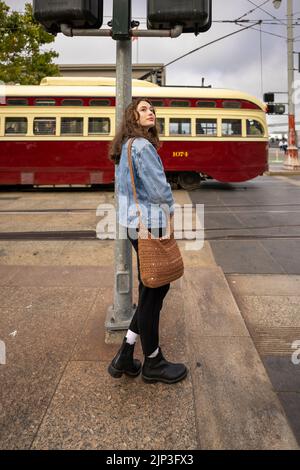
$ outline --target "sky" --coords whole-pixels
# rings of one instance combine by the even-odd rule
[[[258,30],[250,29],[246,30],[208,46],[171,65],[166,68],[167,85],[200,85],[204,76],[206,85],[211,85],[215,88],[224,88],[237,89],[251,94],[261,99],[264,92],[287,92],[287,29],[286,25],[287,13],[287,0],[283,0],[280,9],[274,9],[272,0],[213,0],[213,24],[210,30],[197,36],[193,34],[183,34],[178,38],[141,38],[133,42],[132,58],[134,63],[167,63],[181,55],[249,25],[246,23],[239,25],[223,22],[235,20],[243,16],[242,20],[262,20],[278,24],[264,24],[255,26]],[[114,64],[116,55],[116,42],[110,38],[101,37],[95,38],[76,37],[70,38],[58,33],[54,42],[48,47],[58,52],[60,56],[55,60],[59,64]],[[140,29],[146,29],[146,0],[132,0],[132,18],[141,22]],[[294,52],[300,52],[300,0],[293,0],[294,22],[299,24],[294,27]],[[104,0],[104,28],[112,17],[112,0]],[[18,11],[24,11],[25,0],[5,0],[7,5]],[[287,122],[287,116],[268,116],[268,122]],[[287,95],[279,93],[276,97],[277,102],[287,102]],[[300,103],[296,108],[296,120],[300,121]],[[295,71],[295,81],[300,81],[300,74]],[[298,58],[295,54],[295,68],[298,68]]]

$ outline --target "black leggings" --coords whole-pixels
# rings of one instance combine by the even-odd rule
[[[131,238],[127,229],[127,235],[136,252],[137,257],[139,288],[139,296],[138,305],[129,327],[130,330],[140,335],[143,352],[145,356],[149,356],[156,350],[159,345],[159,325],[160,313],[163,303],[164,298],[169,290],[170,284],[165,285],[157,288],[151,288],[144,286],[141,280],[138,251],[138,241]]]

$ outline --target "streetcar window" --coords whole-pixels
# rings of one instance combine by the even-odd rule
[[[263,136],[264,134],[264,128],[262,124],[256,120],[248,119],[246,120],[247,136]]]
[[[33,131],[35,135],[55,135],[56,133],[56,118],[51,118],[47,117],[43,118],[39,118],[35,118],[34,120],[33,127]]]
[[[171,134],[180,135],[190,135],[191,133],[191,121],[190,119],[180,118],[170,118],[170,128],[169,130],[171,136]]]
[[[157,123],[157,127],[159,135],[164,135],[165,133],[165,119],[163,118],[157,118],[156,123]]]
[[[241,136],[242,132],[242,124],[241,120],[237,119],[223,119],[222,122],[222,135],[225,136]]]
[[[7,105],[12,106],[28,106],[28,100],[26,99],[7,99]]]
[[[151,100],[152,105],[155,107],[162,107],[164,106],[164,102],[161,100]]]
[[[110,119],[108,118],[102,118],[96,117],[94,118],[89,118],[88,131],[89,135],[108,134],[110,133]]]
[[[191,105],[189,101],[177,100],[172,100],[170,104],[172,108],[173,107],[190,107],[190,105]]]
[[[217,119],[196,119],[196,134],[199,135],[211,135],[209,136],[217,135]]]
[[[79,99],[63,99],[61,103],[62,106],[83,106],[83,100]]]
[[[223,107],[225,108],[236,109],[240,109],[242,106],[241,102],[232,100],[227,100],[229,101],[223,101]]]
[[[56,104],[56,100],[54,99],[36,99],[35,101],[35,105],[38,106],[55,106]]]
[[[109,100],[97,99],[92,99],[91,101],[90,99],[89,105],[92,106],[110,106],[110,102]]]
[[[196,105],[197,107],[206,108],[215,108],[216,106],[216,102],[212,101],[197,101]]]
[[[61,134],[78,135],[82,135],[83,133],[83,118],[61,118]]]
[[[6,118],[5,121],[5,134],[27,134],[28,123],[27,118],[17,117],[14,117],[10,118]]]

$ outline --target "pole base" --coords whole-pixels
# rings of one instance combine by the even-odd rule
[[[118,318],[120,315],[116,315],[114,308],[114,305],[109,306],[107,312],[105,324],[105,328],[110,331],[123,330],[127,330],[130,324],[132,318],[135,312],[137,307],[136,304],[133,304],[130,311],[125,313],[128,314],[126,319],[122,319]],[[118,319],[119,320],[116,320],[116,316]]]
[[[300,168],[300,164],[298,156],[298,151],[297,147],[291,146],[289,146],[287,151],[287,155],[286,155],[284,160],[283,167],[286,170],[299,170]]]

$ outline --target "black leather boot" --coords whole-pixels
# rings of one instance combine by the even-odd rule
[[[178,363],[172,363],[167,361],[164,357],[160,348],[159,347],[159,352],[156,357],[153,358],[145,357],[145,359],[142,370],[142,376],[143,380],[149,383],[161,382],[170,384],[178,382],[186,377],[188,370],[184,364]]]
[[[133,359],[134,344],[132,345],[126,342],[126,337],[125,337],[121,346],[119,350],[109,366],[108,371],[112,377],[116,378],[120,378],[124,372],[127,375],[134,377],[138,376],[141,370],[141,362],[137,359]]]

